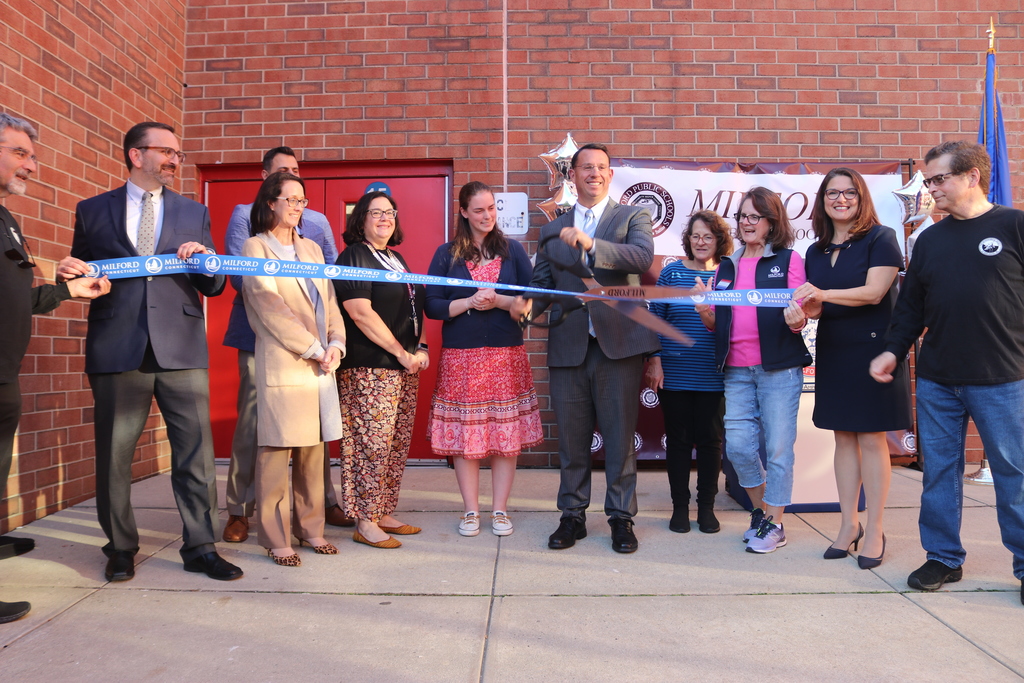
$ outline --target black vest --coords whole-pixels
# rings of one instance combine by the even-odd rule
[[[761,307],[756,310],[762,366],[766,371],[809,366],[813,362],[800,334],[792,332],[784,320],[784,308]],[[788,269],[793,253],[791,249],[782,249],[770,256],[762,256],[758,261],[755,272],[755,285],[757,289],[786,289],[788,285]],[[718,306],[715,310],[716,366],[719,372],[723,372],[730,347],[732,306]],[[736,289],[736,268],[733,261],[727,258],[721,261],[715,283],[722,281],[731,281],[727,289]]]

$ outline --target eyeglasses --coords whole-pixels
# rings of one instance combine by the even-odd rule
[[[933,186],[937,186],[941,185],[950,177],[956,175],[961,175],[961,173],[955,173],[952,172],[948,173],[938,174],[929,178],[924,178],[923,183],[926,188]]]
[[[159,152],[169,158],[177,157],[179,163],[183,163],[187,155],[183,152],[168,147],[148,146],[142,146],[135,148],[142,150],[154,150]]]
[[[754,214],[750,214],[736,213],[734,217],[739,223],[746,223],[750,225],[754,225],[761,221],[765,217],[760,215]]]
[[[577,168],[581,173],[591,173],[595,171],[603,173],[607,172],[611,167],[607,165],[598,165],[588,164]]]
[[[695,233],[690,233],[689,238],[691,242],[706,243],[712,243],[716,241],[716,235],[703,235]]]
[[[397,209],[382,210],[378,209],[372,209],[367,212],[373,219],[378,220],[382,217],[386,217],[393,220],[398,214]]]
[[[34,164],[37,160],[37,157],[24,148],[6,146],[0,145],[0,148],[9,150],[17,158],[22,161],[29,158]]]
[[[300,199],[288,197],[278,197],[279,200],[284,200],[288,205],[291,208],[301,207],[304,208],[308,205],[309,201],[308,199]]]
[[[859,196],[858,191],[854,188],[850,188],[841,191],[836,189],[826,190],[825,195],[829,200],[837,200],[841,196],[842,196],[849,200],[855,199]]]

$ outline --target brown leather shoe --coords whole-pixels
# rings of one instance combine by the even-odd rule
[[[230,515],[223,533],[223,539],[225,542],[238,543],[243,542],[248,538],[249,520],[246,516]]]
[[[327,507],[325,511],[325,520],[327,524],[339,527],[351,527],[355,526],[355,520],[345,516],[340,506],[336,504],[332,506]]]

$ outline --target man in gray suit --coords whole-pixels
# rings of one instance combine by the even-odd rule
[[[586,536],[585,514],[591,495],[591,445],[596,422],[604,441],[607,489],[604,511],[609,518],[613,550],[624,553],[635,552],[639,544],[631,528],[636,511],[636,455],[634,443],[644,356],[660,347],[655,334],[601,303],[591,303],[568,314],[563,324],[550,329],[548,339],[551,396],[559,432],[560,484],[557,505],[562,514],[559,527],[549,538],[550,549],[565,549]],[[652,265],[654,250],[651,218],[647,209],[620,205],[607,196],[613,174],[606,146],[587,143],[573,156],[570,176],[579,191],[576,207],[543,227],[532,286],[581,292],[589,289],[584,277],[608,286],[640,285],[640,275]],[[532,309],[535,316],[544,309],[540,302]]]

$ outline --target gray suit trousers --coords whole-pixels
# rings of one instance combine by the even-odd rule
[[[238,350],[239,385],[237,403],[238,416],[234,433],[226,489],[226,502],[228,515],[253,517],[256,496],[255,475],[258,445],[257,436],[257,389],[255,383],[255,353]],[[325,508],[339,504],[330,474],[329,445],[324,444],[324,492]]]
[[[99,522],[109,541],[102,550],[109,556],[113,551],[138,552],[139,536],[130,500],[132,459],[147,419],[154,395],[166,423],[172,458],[172,489],[183,524],[183,543],[180,553],[185,562],[215,550],[216,478],[210,421],[208,373],[206,369],[187,369],[88,374],[95,402],[94,417],[96,460],[97,512]],[[147,361],[153,357],[147,352]]]
[[[573,367],[551,367],[549,385],[559,433],[560,483],[557,504],[563,518],[574,517],[584,519],[591,495],[591,443],[596,425],[601,432],[605,452],[605,469],[607,488],[604,511],[609,517],[630,519],[637,513],[636,490],[636,458],[634,436],[639,410],[639,396],[643,366],[643,354],[610,360],[602,351],[596,340],[591,338],[583,365]]]

